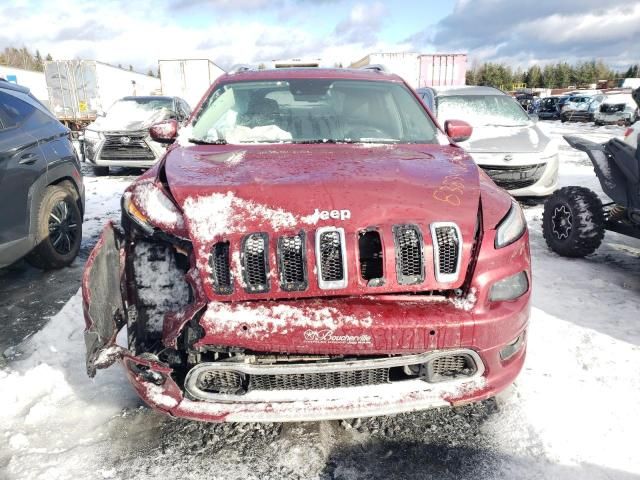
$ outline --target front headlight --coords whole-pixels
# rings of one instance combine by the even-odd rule
[[[149,222],[148,217],[136,206],[131,199],[131,192],[126,192],[122,198],[122,210],[124,214],[140,228],[149,235],[153,234],[154,228]]]
[[[502,248],[511,244],[518,240],[525,233],[527,225],[525,217],[519,204],[513,199],[511,208],[505,217],[497,227],[495,241],[495,248]]]
[[[151,233],[157,228],[171,232],[184,229],[184,220],[180,211],[170,198],[165,194],[163,190],[152,181],[143,181],[134,185],[131,189],[131,191],[124,194],[122,204],[123,210],[128,216],[133,221],[145,231]]]
[[[84,139],[88,141],[95,142],[96,142],[102,139],[102,133],[91,130],[86,129],[85,131],[84,129]]]
[[[523,271],[499,281],[493,284],[491,288],[489,297],[490,301],[505,301],[514,300],[526,293],[529,287],[528,279],[526,273]]]

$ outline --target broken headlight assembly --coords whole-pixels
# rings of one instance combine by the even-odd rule
[[[122,211],[124,217],[142,230],[146,234],[151,235],[159,229],[168,233],[181,237],[184,229],[184,222],[182,214],[174,202],[162,188],[150,181],[135,184],[130,191],[124,193],[122,200]]]
[[[519,204],[513,199],[510,210],[498,226],[496,230],[495,244],[495,248],[503,248],[513,243],[522,237],[527,227],[526,220]]]

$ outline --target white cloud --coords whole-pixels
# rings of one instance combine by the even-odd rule
[[[162,9],[162,0],[137,0],[133,2],[106,0],[102,2],[63,0],[53,2],[20,0],[9,7],[0,5],[0,46],[26,46],[32,50],[39,49],[43,54],[50,53],[57,59],[74,58],[90,58],[114,64],[131,65],[141,71],[157,67],[157,60],[168,58],[209,58],[225,67],[238,63],[255,63],[281,58],[304,56],[322,57],[331,62],[348,63],[364,55],[372,48],[394,48],[377,42],[372,34],[378,26],[384,7],[380,2],[370,6],[356,5],[346,20],[348,28],[344,35],[330,33],[320,38],[301,27],[288,24],[270,24],[231,16],[229,21],[219,19],[208,26],[186,27],[172,18],[170,10]],[[262,4],[265,0],[241,0],[255,5]],[[225,6],[231,2],[223,0],[218,5]],[[16,15],[16,8],[22,9],[22,14]],[[359,37],[366,30],[366,40]]]
[[[640,2],[636,0],[562,0],[524,0],[516,3],[511,0],[458,0],[452,13],[437,23],[409,38],[418,48],[426,46],[442,51],[467,51],[472,59],[484,61],[500,61],[513,64],[526,65],[533,62],[570,61],[601,59],[616,67],[637,63],[640,58]]]

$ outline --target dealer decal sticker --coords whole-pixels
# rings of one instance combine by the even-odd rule
[[[335,335],[335,331],[327,329],[328,330],[306,330],[304,333],[304,341],[308,343],[344,344],[371,344],[371,336],[366,334],[356,335]]]

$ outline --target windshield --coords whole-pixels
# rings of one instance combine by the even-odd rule
[[[523,126],[528,124],[529,117],[515,99],[505,95],[460,95],[456,96],[445,96],[437,98],[437,112],[439,120],[443,125],[446,120],[454,119],[463,120],[475,127],[488,126]]]
[[[130,121],[141,121],[147,119],[156,112],[160,112],[167,113],[172,111],[173,107],[173,101],[169,98],[140,97],[132,99],[122,99],[115,102],[106,113],[107,117],[114,117],[125,118]]]
[[[223,85],[216,89],[200,109],[193,124],[191,141],[206,143],[311,143],[334,142],[381,143],[437,143],[437,129],[426,112],[405,86],[388,82],[318,79],[301,79],[284,81],[240,82]]]

